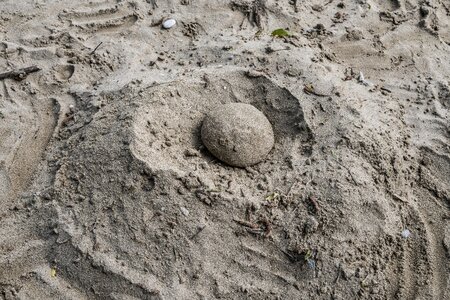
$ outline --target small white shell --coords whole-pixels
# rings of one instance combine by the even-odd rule
[[[168,29],[172,28],[176,23],[176,20],[174,19],[169,19],[165,20],[162,24],[163,28]]]
[[[403,236],[401,237],[408,238],[411,234],[410,230],[406,229],[404,230],[403,230],[401,234]]]
[[[360,70],[359,74],[358,81],[363,83],[364,81],[365,83],[365,78],[362,72]]]
[[[188,217],[190,212],[189,213],[189,209],[188,211],[185,207],[180,207],[180,209],[184,216]]]

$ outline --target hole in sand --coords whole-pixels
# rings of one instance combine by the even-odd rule
[[[75,70],[75,67],[72,65],[61,65],[56,67],[56,76],[57,80],[62,81],[66,81],[70,79],[73,75]]]
[[[179,157],[185,157],[185,152],[190,149],[199,150],[207,156],[203,158],[206,162],[216,159],[204,149],[200,136],[200,129],[205,115],[217,106],[228,103],[238,102],[250,104],[262,111],[272,124],[275,136],[275,146],[262,164],[274,163],[281,164],[292,156],[299,157],[311,154],[312,134],[304,119],[303,113],[299,100],[286,89],[281,88],[265,77],[251,78],[247,77],[244,72],[234,72],[221,74],[207,75],[209,81],[205,89],[205,82],[178,82],[147,89],[143,95],[144,100],[142,108],[138,111],[134,124],[135,138],[134,149],[137,156],[155,169],[166,170],[185,170],[190,162]]]

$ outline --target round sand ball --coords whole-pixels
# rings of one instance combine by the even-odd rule
[[[274,146],[274,135],[272,126],[264,114],[252,105],[241,103],[232,103],[219,106],[213,110],[205,117],[201,130],[201,137],[204,144],[211,153],[219,159],[232,166],[243,167],[250,166],[260,162],[265,158]]]

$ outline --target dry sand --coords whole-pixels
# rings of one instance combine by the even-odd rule
[[[0,0],[0,72],[36,65],[42,70],[24,76],[0,80],[0,299],[450,299],[450,3],[446,0],[313,0],[309,1],[245,0],[221,1],[202,0],[92,1]],[[265,161],[248,168],[232,168],[214,158],[201,143],[200,132],[203,117],[220,104],[249,103],[264,113],[274,128],[275,144]],[[162,19],[173,17],[178,23],[169,30],[160,28]],[[291,36],[271,37],[272,30],[285,27]]]

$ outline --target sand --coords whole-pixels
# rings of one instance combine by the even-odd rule
[[[252,0],[216,1],[205,0],[89,1],[30,1],[0,0],[0,73],[37,65],[40,71],[0,80],[0,299],[449,299],[450,295],[450,8],[447,0],[366,0],[352,1],[322,0],[300,1]],[[221,104],[249,103],[262,112],[273,126],[274,147],[262,162],[247,168],[232,167],[215,158],[201,142],[201,126],[206,115]],[[176,19],[176,25],[166,30],[160,24],[168,18]],[[271,32],[283,27],[290,35],[276,38]]]

